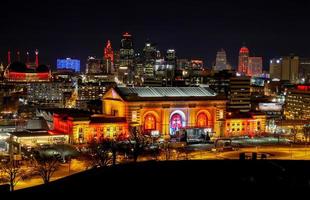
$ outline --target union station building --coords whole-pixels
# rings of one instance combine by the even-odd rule
[[[103,112],[105,115],[117,117],[126,118],[129,129],[135,127],[139,129],[142,134],[162,135],[166,138],[175,137],[180,131],[189,130],[187,131],[201,130],[207,133],[211,136],[224,136],[226,107],[226,98],[218,96],[210,88],[196,87],[135,87],[131,88],[123,87],[109,89],[103,97]]]

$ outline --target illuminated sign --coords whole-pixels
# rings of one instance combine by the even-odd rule
[[[259,103],[259,110],[264,111],[281,111],[282,109],[282,104],[278,103]]]
[[[158,130],[155,130],[151,131],[151,136],[154,137],[158,137],[159,135],[159,131]]]

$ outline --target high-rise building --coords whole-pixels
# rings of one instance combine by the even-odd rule
[[[64,69],[68,70],[66,69],[72,70],[76,72],[80,72],[80,60],[68,58],[64,59],[57,59],[57,69],[61,69],[60,70]]]
[[[274,59],[270,60],[270,64],[269,68],[270,78],[273,79],[281,79],[281,67],[282,69],[281,61],[278,57],[278,59],[276,58],[272,58]]]
[[[275,78],[286,81],[290,81],[292,83],[298,83],[299,81],[300,62],[300,58],[297,56],[285,56],[279,59],[272,59],[270,62],[270,76],[272,79]]]
[[[238,71],[240,73],[246,75],[248,71],[249,61],[249,49],[247,47],[243,46],[240,50],[239,52],[239,56]]]
[[[310,84],[310,58],[300,58],[299,65],[299,79],[302,84]]]
[[[226,53],[224,49],[221,49],[221,50],[217,52],[216,59],[216,63],[214,69],[214,70],[219,71],[223,70],[227,70],[227,60]]]
[[[296,85],[298,86],[294,89],[288,90],[285,106],[285,111],[284,113],[287,119],[289,119],[310,120],[310,85]]]
[[[123,34],[121,41],[120,54],[120,60],[119,67],[118,71],[119,79],[125,83],[132,83],[134,78],[134,60],[135,56],[134,52],[132,35],[126,32],[127,33]]]
[[[249,57],[249,61],[248,65],[247,76],[260,76],[262,73],[262,68],[263,62],[262,57]]]
[[[151,42],[147,41],[143,50],[143,55],[144,73],[144,78],[148,79],[152,79],[154,78],[155,64],[156,59],[157,55],[157,52],[155,47]]]
[[[113,64],[114,62],[114,54],[110,40],[108,40],[107,43],[106,47],[104,49],[104,59],[107,61],[108,60],[112,62]]]
[[[166,86],[173,86],[173,83],[175,75],[176,66],[177,62],[176,53],[174,49],[168,49],[166,53],[165,62],[166,60],[166,70],[165,79],[164,81]]]
[[[99,74],[103,73],[103,71],[105,64],[104,66],[104,61],[102,59],[98,59],[94,57],[88,57],[86,65],[86,74]]]
[[[105,64],[104,68],[106,68],[102,71],[106,72],[103,74],[113,74],[114,70],[114,54],[110,40],[108,40],[107,44],[104,50],[104,60]]]
[[[287,80],[291,82],[291,83],[295,83],[298,82],[299,66],[299,57],[297,56],[286,56],[282,58],[281,63],[282,64],[281,71],[281,80]]]
[[[251,97],[250,89],[250,85],[251,81],[250,77],[243,76],[241,77],[231,77],[230,80],[229,99],[229,103],[228,108],[231,110],[242,112],[246,112],[250,111],[251,105],[251,101],[250,95]]]

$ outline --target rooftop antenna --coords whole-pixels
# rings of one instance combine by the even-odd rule
[[[36,67],[40,66],[39,65],[39,59],[38,55],[39,53],[37,48],[35,51],[35,55],[36,57],[35,59]]]

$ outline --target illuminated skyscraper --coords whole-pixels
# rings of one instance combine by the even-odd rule
[[[272,58],[274,59],[270,60],[270,64],[269,68],[270,78],[273,79],[281,79],[281,59]]]
[[[97,59],[93,57],[88,57],[86,64],[86,74],[99,74],[103,73],[104,65],[104,63],[102,59]]]
[[[114,54],[111,44],[110,40],[108,40],[107,44],[104,50],[104,56],[105,66],[105,70],[103,70],[107,73],[105,74],[112,74],[114,71]]]
[[[245,75],[246,73],[247,75],[249,63],[249,49],[246,47],[244,46],[240,49],[239,54],[239,59],[238,68],[238,72]]]
[[[143,50],[143,55],[144,73],[144,77],[148,79],[152,79],[154,78],[155,64],[157,53],[155,46],[151,43],[152,42],[147,41]]]
[[[106,47],[104,49],[104,59],[106,60],[110,60],[113,64],[114,62],[114,54],[111,44],[110,40],[108,40],[107,43]]]
[[[273,78],[277,78],[283,80],[289,81],[292,83],[298,83],[299,79],[300,65],[300,58],[297,56],[292,56],[294,55],[290,56],[285,56],[279,59],[272,59],[270,62],[270,77]]]
[[[174,49],[168,49],[166,53],[165,62],[166,60],[166,68],[165,81],[165,85],[168,86],[173,86],[173,83],[175,75],[176,66],[177,62],[176,53]]]
[[[262,57],[249,57],[249,61],[248,65],[247,76],[260,76],[262,73],[262,68],[263,62]]]
[[[214,70],[219,71],[228,69],[227,68],[227,60],[226,53],[224,49],[221,49],[221,50],[217,52],[216,59],[216,64]]]
[[[133,42],[132,35],[126,32],[122,37],[120,51],[120,60],[118,72],[119,78],[119,80],[123,81],[125,83],[129,83],[130,85],[133,81],[134,75],[134,55]]]

